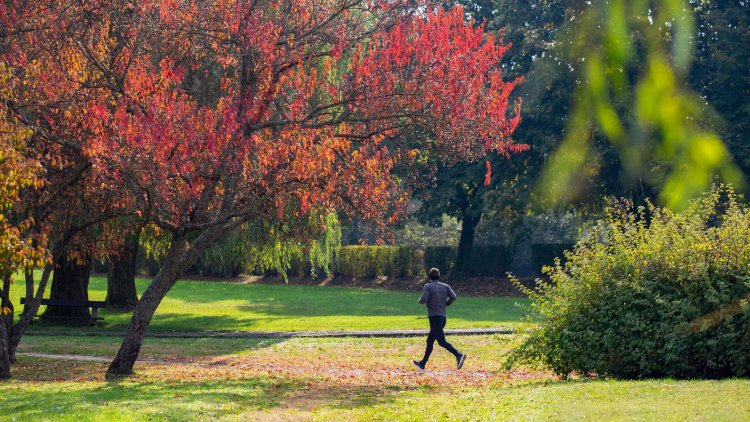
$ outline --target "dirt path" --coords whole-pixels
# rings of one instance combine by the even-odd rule
[[[94,356],[71,354],[54,354],[30,352],[18,352],[16,356],[28,357],[52,359],[67,360],[86,362],[101,362],[110,363],[114,357]],[[158,363],[163,364],[174,363],[167,360],[147,359],[139,359],[138,362],[147,363]]]

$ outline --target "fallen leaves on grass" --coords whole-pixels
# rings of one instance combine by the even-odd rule
[[[341,386],[352,387],[397,386],[403,387],[438,386],[485,386],[554,378],[550,373],[521,369],[506,371],[475,370],[469,371],[445,370],[434,370],[418,371],[404,368],[382,367],[361,368],[349,362],[334,364],[323,361],[311,361],[289,362],[282,359],[258,360],[245,357],[223,357],[206,361],[196,360],[189,362],[162,364],[140,364],[136,367],[137,377],[146,380],[160,380],[169,381],[184,380],[188,381],[207,380],[238,380],[262,377],[283,380],[293,380],[311,387]]]

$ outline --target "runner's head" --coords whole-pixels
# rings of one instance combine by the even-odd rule
[[[440,278],[440,273],[439,269],[435,268],[431,268],[428,273],[430,281],[431,280],[439,280]]]

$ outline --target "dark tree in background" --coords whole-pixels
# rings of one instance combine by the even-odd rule
[[[136,267],[139,244],[139,237],[137,233],[132,233],[126,236],[125,241],[119,251],[109,257],[107,265],[107,293],[105,301],[108,309],[128,311],[134,309],[138,300],[135,283]]]
[[[695,7],[695,13],[697,32],[695,58],[688,81],[692,88],[700,92],[710,106],[718,113],[720,120],[717,124],[719,131],[735,161],[746,176],[750,174],[750,4],[744,0],[722,0],[709,2],[699,2]]]
[[[535,2],[517,0],[503,1],[486,0],[482,1],[460,1],[467,13],[478,22],[484,22],[486,31],[503,34],[504,41],[513,45],[500,64],[509,79],[524,77],[523,81],[512,94],[523,99],[523,117],[513,136],[517,143],[530,145],[530,151],[508,158],[494,154],[490,159],[491,177],[486,185],[487,167],[485,161],[440,167],[430,181],[415,191],[414,196],[422,204],[416,213],[417,220],[432,226],[440,226],[443,214],[455,217],[463,224],[458,244],[454,274],[467,274],[477,226],[488,211],[498,214],[509,208],[515,210],[508,218],[518,218],[524,214],[523,210],[530,206],[532,188],[548,155],[556,148],[563,136],[572,91],[576,82],[574,73],[567,63],[563,50],[554,44],[561,31],[567,30],[564,22],[574,14],[563,1]],[[523,232],[508,233],[507,243],[515,244]],[[581,185],[588,186],[590,191],[599,193],[592,180]]]
[[[50,292],[50,299],[59,300],[88,300],[88,290],[91,267],[91,257],[73,257],[63,256],[56,261]],[[88,308],[81,308],[48,306],[42,316],[45,321],[68,325],[79,325],[89,317],[90,313]]]
[[[493,187],[484,185],[484,178],[486,173],[485,163],[470,163],[439,167],[432,181],[414,192],[414,196],[422,201],[416,216],[421,222],[434,227],[439,227],[442,223],[443,214],[457,218],[462,224],[457,250],[456,261],[452,270],[453,275],[466,273],[474,240],[477,225],[481,219],[484,207],[484,200],[485,192]]]

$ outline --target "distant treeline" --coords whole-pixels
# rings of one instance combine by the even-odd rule
[[[373,278],[382,276],[395,277],[416,277],[425,276],[429,268],[436,267],[452,278],[485,276],[496,277],[504,277],[511,269],[511,263],[515,252],[512,247],[504,245],[474,246],[464,269],[455,268],[456,247],[445,246],[420,248],[404,246],[343,246],[338,249],[330,268],[312,268],[310,262],[301,254],[293,257],[286,272],[289,277],[298,277],[312,275],[325,278],[326,273],[337,276],[359,278]],[[232,277],[244,273],[277,275],[278,271],[249,268],[246,259],[240,254],[207,254],[191,269],[191,273],[207,276],[224,277]],[[555,257],[563,258],[563,251],[572,248],[573,244],[532,244],[531,257],[533,272],[526,274],[514,274],[518,276],[540,276],[542,266],[553,264]],[[141,253],[139,257],[138,270],[142,273],[153,275],[158,271],[160,262]]]

